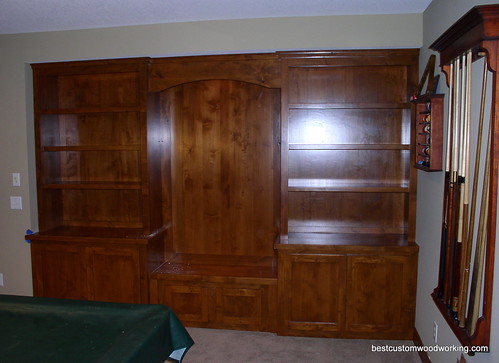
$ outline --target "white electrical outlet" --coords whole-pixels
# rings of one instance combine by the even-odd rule
[[[21,210],[22,208],[22,197],[20,196],[10,196],[10,208],[13,209]]]
[[[4,286],[3,273],[0,273],[0,286]]]
[[[434,320],[433,329],[433,338],[435,343],[437,343],[438,333],[438,325]]]
[[[12,173],[12,185],[15,186],[20,186],[20,173]]]

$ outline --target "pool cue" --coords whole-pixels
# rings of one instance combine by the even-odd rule
[[[485,246],[487,235],[489,200],[490,170],[490,143],[492,125],[490,125],[486,156],[482,195],[481,201],[479,221],[477,239],[473,269],[468,309],[468,313],[466,319],[466,329],[470,337],[475,333],[476,325],[478,318],[480,304],[480,300],[482,293],[483,271],[484,269]]]
[[[459,326],[463,328],[465,327],[466,311],[469,286],[469,277],[471,258],[471,254],[474,238],[477,197],[480,165],[483,133],[483,128],[485,108],[487,84],[488,67],[486,58],[484,58],[484,66],[482,80],[481,98],[476,148],[475,155],[475,161],[471,202],[469,222],[466,244],[462,258],[461,271],[461,278],[458,315]]]
[[[453,287],[452,290],[452,311],[457,315],[459,308],[460,282],[461,278],[462,250],[466,243],[469,199],[469,132],[471,93],[471,51],[468,52],[462,56],[462,83],[461,106],[460,143],[459,178],[459,211],[457,232],[455,244]]]
[[[444,294],[446,261],[446,248],[448,232],[448,216],[449,210],[448,206],[449,196],[450,169],[451,149],[451,138],[453,115],[454,99],[455,95],[454,82],[454,74],[455,60],[451,60],[449,72],[449,102],[447,124],[446,155],[445,166],[444,187],[442,221],[441,244],[440,252],[439,271],[438,289],[437,291],[439,299],[442,299]]]
[[[445,279],[443,302],[446,306],[451,306],[452,300],[452,286],[454,251],[454,247],[456,223],[457,189],[457,183],[458,179],[457,174],[459,147],[459,137],[458,132],[459,128],[460,108],[460,102],[461,86],[460,73],[461,61],[459,56],[456,61],[455,72],[455,101],[453,106],[454,114],[452,128],[452,139],[450,173],[448,208],[448,226],[446,246],[446,256]]]

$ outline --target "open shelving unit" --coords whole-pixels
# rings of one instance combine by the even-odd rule
[[[39,232],[26,237],[32,242],[34,289],[35,295],[42,296],[129,302],[148,302],[147,271],[163,259],[163,226],[159,198],[153,194],[159,189],[159,145],[157,137],[149,137],[148,131],[154,127],[155,119],[148,116],[148,96],[147,92],[149,60],[145,58],[110,61],[91,61],[38,64],[33,64]]]
[[[282,59],[284,80],[282,112],[283,118],[282,153],[282,208],[281,243],[285,243],[295,233],[328,233],[332,242],[336,233],[401,234],[413,240],[413,236],[409,236],[408,217],[413,209],[410,199],[412,178],[411,171],[411,114],[407,94],[407,66],[385,63],[375,64],[374,57],[388,57],[387,52],[383,55],[366,52],[311,53],[282,53]]]
[[[412,337],[413,302],[411,297],[414,293],[417,250],[414,238],[415,200],[415,181],[413,145],[414,137],[410,98],[410,92],[417,79],[417,50],[370,51],[281,52],[282,98],[281,113],[281,238],[276,247],[279,252],[279,299],[281,308],[278,327],[283,334],[337,337]],[[396,290],[386,294],[375,289],[387,279],[393,279]],[[380,316],[392,316],[390,322]],[[319,282],[312,276],[322,276]]]

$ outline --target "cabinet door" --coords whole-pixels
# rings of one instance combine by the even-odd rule
[[[343,329],[344,320],[346,265],[346,257],[338,255],[289,253],[280,251],[279,289],[280,313],[279,333],[283,334],[334,337],[339,335]]]
[[[208,327],[210,320],[209,313],[209,288],[200,284],[191,281],[179,282],[172,282],[160,279],[157,283],[157,288],[152,288],[157,294],[157,301],[150,301],[153,303],[163,304],[169,306],[183,323],[188,326]]]
[[[135,249],[95,247],[89,247],[87,250],[87,274],[89,293],[89,299],[93,300],[113,302],[136,303],[147,303],[147,296],[145,274],[141,270],[140,257],[139,252]]]
[[[346,327],[347,337],[398,339],[412,339],[415,309],[416,259],[410,256],[350,256],[348,260],[348,269],[349,273],[347,286]]]
[[[215,307],[216,321],[215,325],[226,328],[246,330],[262,330],[262,327],[270,325],[271,318],[268,314],[268,304],[264,306],[263,301],[268,299],[268,290],[264,287],[258,285],[252,286],[239,286],[221,286],[215,288]]]
[[[81,247],[55,244],[45,244],[31,243],[34,296],[75,299],[86,299],[87,297],[85,266],[83,257],[84,251]]]

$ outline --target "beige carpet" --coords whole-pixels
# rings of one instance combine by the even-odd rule
[[[297,362],[308,363],[334,362],[339,363],[343,362],[354,363],[358,362],[381,363],[411,363],[422,362],[416,352],[373,352],[373,345],[386,350],[401,349],[405,347],[414,345],[412,341],[358,340],[293,337],[283,337],[271,333],[249,332],[193,328],[187,328],[196,344],[187,353],[183,362],[188,363],[289,363]]]

